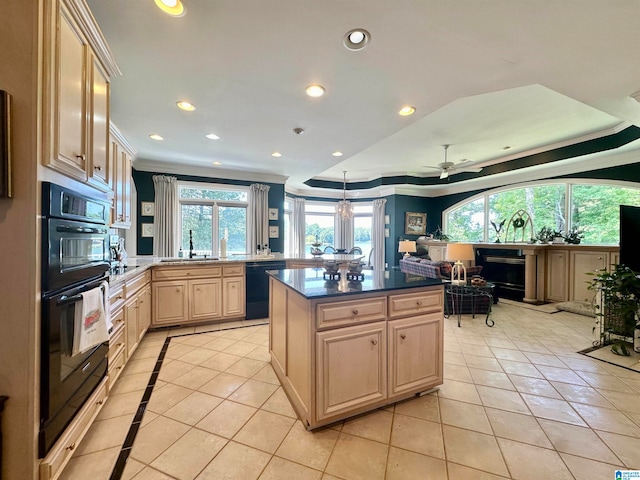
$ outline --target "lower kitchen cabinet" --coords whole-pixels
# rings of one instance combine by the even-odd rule
[[[137,347],[144,334],[150,326],[150,315],[151,311],[150,304],[150,285],[146,282],[142,287],[130,293],[127,291],[127,298],[124,308],[126,335],[127,359],[129,359]]]
[[[547,250],[546,293],[546,300],[561,302],[568,300],[569,290],[569,250]]]
[[[214,321],[243,318],[245,314],[245,271],[243,263],[232,263],[228,264],[178,265],[158,266],[153,268],[152,281],[153,304],[152,315],[152,326],[182,325],[207,321]]]
[[[443,338],[442,322],[440,313],[432,313],[388,322],[388,343],[389,349],[388,360],[389,388],[388,392],[390,397],[421,388],[427,388],[443,376],[442,352]]]
[[[353,410],[355,408],[366,406],[385,398],[387,391],[386,385],[387,379],[386,369],[387,359],[386,341],[387,337],[386,322],[377,322],[372,324],[368,324],[325,331],[316,334],[316,378],[318,397],[318,419],[323,419]]]
[[[595,251],[573,250],[570,257],[571,267],[571,274],[569,296],[571,301],[585,302],[593,298],[593,292],[588,290],[588,282],[593,278],[587,274],[609,267],[609,252],[605,251]]]

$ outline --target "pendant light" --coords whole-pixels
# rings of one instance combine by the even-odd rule
[[[345,220],[351,219],[353,216],[353,209],[352,205],[350,201],[346,200],[346,171],[343,171],[343,199],[337,203],[336,208],[336,215]]]

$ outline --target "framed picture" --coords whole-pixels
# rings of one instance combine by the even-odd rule
[[[277,226],[270,226],[269,229],[269,238],[279,238],[279,227]]]
[[[141,224],[141,236],[144,237],[153,237],[154,231],[154,224],[152,223],[145,223]]]
[[[416,235],[426,235],[426,213],[406,212],[405,225],[405,234]]]
[[[154,202],[141,202],[141,215],[144,216],[154,216],[155,212],[155,206]]]
[[[11,97],[6,91],[0,90],[0,198],[12,198],[11,181],[11,147],[10,115]]]
[[[268,211],[268,220],[278,220],[278,209],[276,208],[269,208]]]

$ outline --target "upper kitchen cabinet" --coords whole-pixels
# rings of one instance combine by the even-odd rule
[[[110,129],[110,145],[112,180],[110,186],[114,194],[113,198],[111,227],[115,228],[130,228],[131,224],[131,182],[132,160],[136,152],[120,132],[115,125],[111,124]]]
[[[46,7],[44,45],[44,97],[43,101],[44,141],[43,163],[68,176],[86,183],[106,192],[111,190],[113,172],[110,154],[109,118],[110,77],[121,74],[100,31],[84,0],[52,0],[45,3]]]

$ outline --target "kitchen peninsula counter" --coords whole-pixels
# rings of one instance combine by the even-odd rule
[[[440,280],[414,276],[398,271],[365,271],[363,280],[348,280],[344,269],[339,279],[325,278],[320,268],[276,270],[270,274],[270,350],[273,367],[289,398],[308,429],[319,427],[408,398],[442,384],[443,354],[443,284]]]

